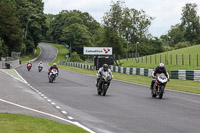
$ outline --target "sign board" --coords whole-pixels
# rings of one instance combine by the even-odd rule
[[[112,47],[84,47],[83,52],[84,50],[84,55],[112,55]]]

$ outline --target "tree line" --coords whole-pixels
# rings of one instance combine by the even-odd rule
[[[128,53],[134,53],[137,51],[141,55],[148,55],[162,52],[166,50],[166,44],[169,43],[169,50],[195,45],[200,43],[200,19],[197,13],[197,5],[194,3],[187,3],[182,9],[181,23],[173,25],[170,29],[167,34],[156,37],[152,36],[149,32],[149,28],[155,18],[146,14],[146,12],[142,10],[137,10],[133,8],[129,8],[125,6],[125,2],[119,1],[115,2],[111,1],[110,9],[106,12],[102,18],[102,23],[97,22],[88,12],[82,12],[78,10],[62,10],[58,15],[48,14],[44,14],[43,11],[44,3],[40,0],[0,0],[0,55],[1,55],[15,51],[21,52],[25,54],[33,51],[41,40],[46,40],[66,44],[71,44],[73,52],[79,47],[90,46],[88,47],[97,46],[106,46],[113,47],[113,51],[116,56]]]
[[[47,14],[46,16],[49,23],[49,29],[47,33],[47,40],[51,40],[57,42],[71,44],[74,52],[78,47],[91,46],[108,46],[113,47],[114,54],[117,55],[123,54],[127,52],[136,52],[136,43],[139,42],[138,48],[138,52],[144,55],[151,54],[164,51],[161,41],[157,38],[155,39],[151,38],[148,32],[151,22],[154,18],[148,15],[146,15],[145,11],[141,10],[139,11],[135,9],[126,7],[124,2],[118,1],[116,2],[111,2],[111,7],[109,11],[105,13],[103,17],[102,24],[98,23],[89,13],[75,10],[70,11],[66,10],[61,11],[58,15]]]
[[[167,39],[170,47],[170,50],[186,47],[193,45],[195,45],[200,44],[200,18],[197,13],[197,4],[193,3],[188,3],[182,8],[181,19],[180,17],[181,22],[177,24],[171,26],[171,27],[167,34],[160,37],[163,42],[166,42]]]
[[[43,8],[44,4],[43,4],[42,0],[0,0],[0,51],[0,55],[7,54],[11,53],[13,51],[17,52],[21,52],[24,54],[33,52],[33,51],[41,40],[46,34],[48,27],[47,27],[45,14],[43,12]]]

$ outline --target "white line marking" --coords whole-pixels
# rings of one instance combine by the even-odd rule
[[[26,83],[24,81],[17,78],[5,71],[1,70],[3,72],[7,74],[13,78],[23,83]]]
[[[17,76],[21,76],[20,77],[24,82],[25,83],[27,84],[28,82],[17,72],[14,68],[15,72],[19,75]]]
[[[71,120],[75,119],[73,117],[69,116],[67,117]]]
[[[44,98],[47,99],[46,95]]]
[[[65,111],[61,111],[63,114],[67,114],[67,112]]]
[[[53,102],[50,104],[55,105],[55,103]]]
[[[62,107],[56,106],[57,109],[60,109]]]
[[[71,121],[58,116],[44,112],[34,109],[27,107],[14,103],[1,99],[0,98],[0,102],[1,100],[2,102],[10,104],[21,108],[35,112],[49,116],[63,121],[70,123],[82,128],[91,133],[95,133],[95,132],[88,128],[80,124],[81,123]]]
[[[51,102],[51,100],[49,99],[46,100],[49,102]]]

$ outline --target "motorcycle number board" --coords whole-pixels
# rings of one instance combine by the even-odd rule
[[[83,51],[84,50],[83,54],[84,52],[84,55],[112,55],[112,47],[84,47]]]

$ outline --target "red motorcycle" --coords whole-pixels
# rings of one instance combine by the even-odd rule
[[[166,74],[162,73],[158,75],[156,79],[156,81],[153,88],[151,92],[152,97],[154,98],[158,96],[159,99],[162,99],[165,87],[168,81],[168,78],[164,75]]]
[[[29,64],[27,66],[28,71],[30,71],[30,70],[32,66],[33,65]]]

